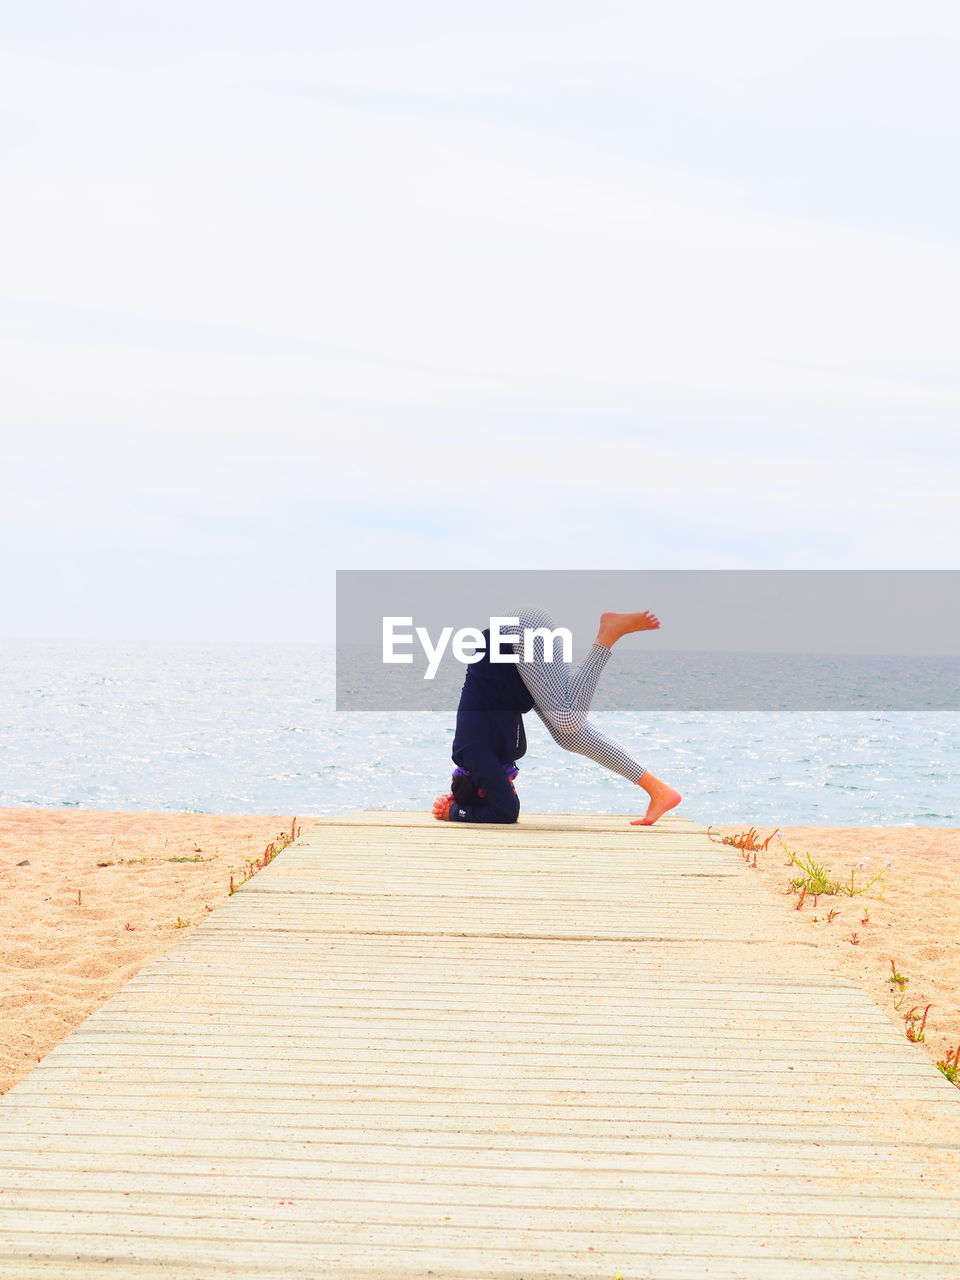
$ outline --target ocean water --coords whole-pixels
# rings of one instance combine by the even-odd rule
[[[17,642],[0,645],[0,806],[326,815],[366,808],[427,808],[449,781],[455,705],[446,712],[336,712],[334,648],[296,645],[222,645],[160,646]],[[593,719],[636,758],[684,793],[683,813],[706,823],[960,826],[960,713],[953,711],[598,711]],[[528,744],[518,783],[522,806],[529,811],[639,813],[645,806],[645,794],[592,762],[559,750],[533,715],[526,717]]]

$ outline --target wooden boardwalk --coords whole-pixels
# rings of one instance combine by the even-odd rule
[[[515,828],[446,826],[414,813],[368,813],[330,820],[288,849],[172,949],[138,973],[0,1101],[0,1276],[5,1280],[211,1280],[216,1277],[468,1280],[715,1280],[958,1280],[960,1274],[960,1094],[857,988],[834,976],[731,849],[709,842],[702,827],[678,817],[641,830],[621,819],[525,815]]]

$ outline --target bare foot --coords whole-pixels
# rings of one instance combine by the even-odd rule
[[[620,613],[608,612],[601,615],[596,642],[611,648],[621,636],[640,631],[658,629],[660,625],[658,618],[648,610],[637,613]]]
[[[650,802],[643,818],[631,820],[631,825],[652,825],[665,813],[679,804],[682,800],[682,796],[679,792],[665,784],[661,783],[651,794]]]

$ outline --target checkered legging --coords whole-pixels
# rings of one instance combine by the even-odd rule
[[[555,741],[563,748],[586,756],[636,784],[646,771],[616,743],[604,735],[586,718],[598,680],[610,656],[610,649],[595,642],[577,670],[562,660],[545,661],[543,637],[536,637],[531,661],[524,661],[522,638],[523,629],[545,627],[553,630],[556,626],[547,614],[537,608],[523,607],[502,615],[519,619],[517,626],[506,625],[501,628],[502,635],[518,635],[518,671],[534,701],[534,708]]]

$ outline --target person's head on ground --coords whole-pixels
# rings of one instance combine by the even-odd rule
[[[454,769],[451,779],[450,791],[457,804],[463,806],[471,806],[486,799],[487,793],[473,778],[469,770],[458,766]],[[519,772],[517,765],[512,762],[503,766],[505,776],[515,791],[515,780]]]

